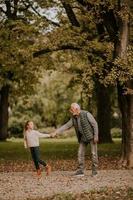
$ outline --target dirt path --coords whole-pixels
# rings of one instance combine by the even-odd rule
[[[118,187],[129,187],[133,188],[133,170],[100,170],[98,175],[95,177],[91,177],[91,171],[86,171],[85,176],[83,177],[77,177],[73,176],[74,172],[66,171],[58,171],[52,172],[50,176],[46,177],[44,173],[42,177],[39,181],[36,177],[32,172],[18,172],[0,173],[0,200],[27,200],[32,199],[43,198],[47,196],[50,196],[55,194],[68,192],[71,193],[79,193],[85,191],[94,190],[98,190],[107,187],[115,188]]]

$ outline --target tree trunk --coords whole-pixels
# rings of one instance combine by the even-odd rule
[[[3,86],[0,92],[0,140],[5,140],[7,138],[8,134],[8,104],[9,90],[9,86]]]
[[[129,146],[127,147],[129,147],[128,154],[128,164],[129,168],[133,168],[133,95],[131,95],[130,98],[130,116],[129,114],[130,118],[130,128],[129,143],[128,141]],[[133,81],[132,83],[132,90],[133,88]]]
[[[124,166],[133,167],[133,94],[129,94],[125,95],[123,93],[123,88],[118,83],[118,97],[119,105],[122,115],[122,148],[121,157],[121,161]],[[131,89],[133,89],[133,82],[129,81],[127,84],[127,87]]]
[[[122,149],[121,160],[124,164],[126,166],[133,167],[133,94],[124,94],[124,91],[122,86],[118,82],[118,100],[120,108],[122,115]],[[129,25],[128,27],[129,20],[127,16],[126,15],[123,19],[122,16],[119,20],[119,37],[115,44],[114,45],[114,59],[118,57],[127,59],[126,58],[126,55],[128,43],[128,33]],[[126,81],[125,86],[127,88],[129,88],[133,90],[133,81],[131,80],[127,82]],[[123,5],[121,12],[126,10],[127,9],[126,5],[125,8]]]
[[[119,106],[122,116],[122,137],[121,154],[121,161],[125,166],[127,165],[128,155],[127,157],[128,153],[128,149],[129,137],[130,133],[129,124],[129,116],[128,109],[129,111],[128,102],[128,96],[123,94],[125,93],[124,92],[122,87],[118,82],[117,86],[118,92],[118,98]]]
[[[96,82],[96,88],[97,104],[97,118],[99,130],[99,142],[102,143],[112,143],[111,130],[111,90],[112,90],[111,88],[107,88],[103,85],[98,82]]]
[[[9,91],[9,85],[3,85],[0,91],[0,140],[6,140],[6,139],[8,136],[8,107]],[[11,1],[9,0],[7,1],[5,1],[6,12],[5,13],[8,21],[9,20],[16,20],[17,18],[17,8],[18,0],[16,0],[12,3],[14,3],[14,10],[11,4]],[[6,78],[10,80],[11,80],[12,76],[12,72],[9,71]],[[3,2],[4,4],[4,1]]]

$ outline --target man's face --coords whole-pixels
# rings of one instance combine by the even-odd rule
[[[80,110],[76,108],[72,107],[71,107],[69,111],[71,111],[69,112],[73,114],[71,115],[79,115],[80,114]]]

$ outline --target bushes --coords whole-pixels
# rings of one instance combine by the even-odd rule
[[[9,127],[8,129],[9,133],[9,137],[23,137],[23,133],[24,125],[26,122],[26,121],[30,120],[34,122],[35,124],[35,126],[39,126],[43,125],[41,123],[40,116],[38,115],[33,116],[35,117],[30,117],[30,115],[19,115],[21,116],[17,115],[19,116],[14,116],[13,118],[13,116],[9,118],[9,124],[8,128]]]
[[[9,123],[9,129],[8,127],[9,137],[13,137],[11,136],[16,137],[23,137],[23,122],[19,120],[15,121],[17,120],[13,120],[13,121]]]
[[[111,132],[112,138],[121,138],[122,132],[123,131],[119,128],[114,127],[114,128],[111,129]]]

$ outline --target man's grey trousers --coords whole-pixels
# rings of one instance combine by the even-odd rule
[[[83,171],[85,167],[85,153],[87,146],[87,144],[85,143],[81,142],[79,143],[78,156],[78,164],[79,162],[78,170],[82,170]],[[98,167],[98,161],[97,146],[97,142],[95,145],[92,139],[90,142],[91,151],[92,167],[92,171],[96,171]]]

